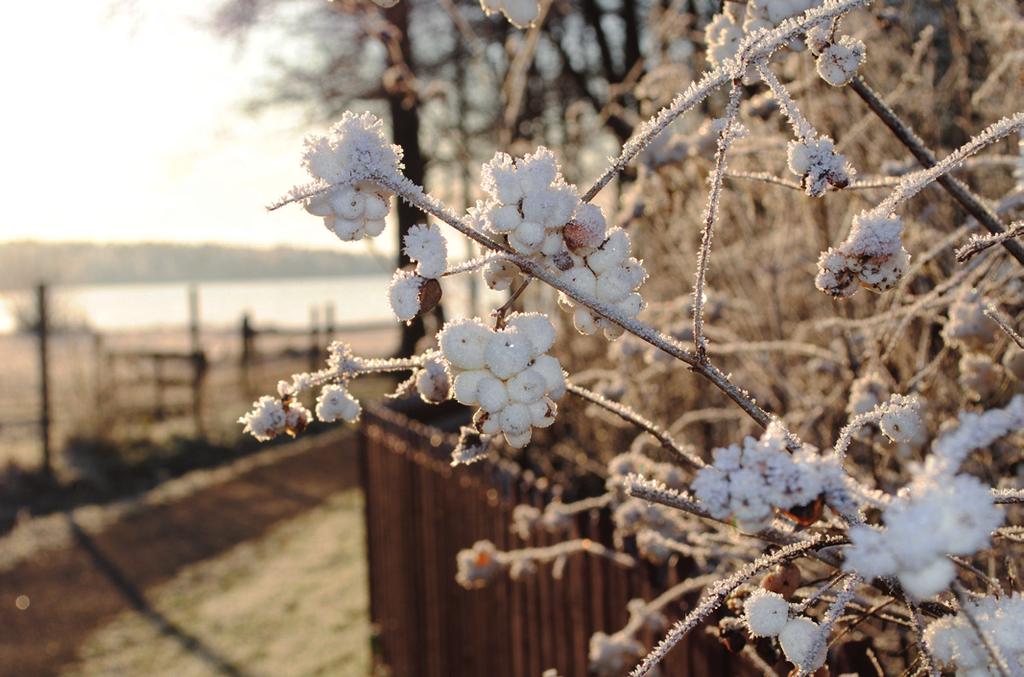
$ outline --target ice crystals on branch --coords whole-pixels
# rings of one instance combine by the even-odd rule
[[[540,11],[539,3],[535,0],[481,0],[481,6],[485,14],[489,15],[499,12],[503,14],[510,23],[519,28],[529,27],[539,17]]]
[[[994,503],[991,490],[977,478],[966,474],[956,474],[961,463],[971,451],[988,446],[1001,437],[1024,428],[1024,396],[1017,394],[1005,408],[989,410],[981,414],[961,413],[958,427],[942,435],[933,445],[933,451],[914,480],[885,510],[882,516],[884,530],[862,525],[850,529],[851,546],[846,552],[846,568],[868,579],[880,576],[895,575],[908,593],[917,598],[930,597],[946,589],[955,577],[955,566],[946,555],[972,555],[988,546],[991,532],[1003,524],[1004,511]]]
[[[503,433],[508,444],[519,449],[530,442],[533,428],[543,428],[552,425],[557,409],[556,402],[566,391],[565,375],[557,358],[547,354],[555,340],[555,330],[549,319],[540,313],[512,313],[503,329],[492,329],[478,319],[462,319],[447,323],[437,336],[440,349],[454,377],[452,392],[455,399],[463,404],[479,407],[473,419],[476,427],[484,435]]]
[[[309,412],[298,402],[287,399],[283,400],[268,396],[263,396],[253,403],[253,410],[240,417],[237,422],[244,424],[243,432],[252,434],[258,441],[267,441],[285,432],[294,437],[305,429],[310,419]]]
[[[925,642],[931,654],[946,668],[956,670],[957,674],[982,675],[1003,674],[999,666],[993,662],[990,653],[965,613],[969,613],[987,639],[997,648],[1010,667],[1019,670],[1024,668],[1024,597],[1019,591],[1010,595],[999,597],[982,597],[968,602],[965,609],[952,616],[946,616],[931,623],[924,633]]]
[[[322,217],[326,227],[345,242],[379,235],[384,229],[391,195],[373,180],[378,176],[397,176],[402,168],[402,148],[389,143],[385,136],[381,120],[369,113],[357,115],[347,110],[327,135],[311,135],[306,138],[303,165],[314,179],[313,183],[293,189],[283,202],[301,200],[309,213]]]
[[[788,148],[788,164],[791,171],[801,178],[807,194],[813,197],[819,197],[824,194],[828,186],[844,188],[849,184],[854,171],[844,156],[835,151],[833,140],[825,135],[790,141]]]
[[[896,215],[880,216],[872,211],[865,211],[854,217],[849,235],[843,243],[822,253],[818,262],[818,272],[815,282],[819,290],[838,298],[849,297],[856,293],[858,286],[877,292],[882,292],[893,288],[908,270],[910,257],[902,243],[903,222]]]

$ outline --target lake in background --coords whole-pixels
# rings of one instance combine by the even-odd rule
[[[308,326],[312,307],[322,313],[325,304],[334,303],[334,324],[339,327],[370,322],[394,321],[386,300],[386,291],[390,275],[368,275],[324,278],[234,280],[197,283],[201,324],[205,327],[237,326],[246,312],[255,325]],[[186,325],[188,321],[188,283],[146,283],[78,286],[53,286],[51,294],[53,311],[59,319],[84,320],[92,328],[99,331],[135,330]],[[10,333],[15,327],[15,314],[34,303],[33,291],[0,291],[0,333]],[[443,282],[444,301],[455,315],[470,313],[468,277],[461,277]],[[480,284],[487,296],[494,294]]]

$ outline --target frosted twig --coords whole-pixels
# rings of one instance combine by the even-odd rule
[[[894,212],[898,206],[912,197],[928,184],[947,174],[958,166],[971,155],[1017,131],[1024,127],[1024,113],[1018,113],[1012,116],[1004,118],[992,124],[970,140],[931,167],[905,176],[890,196],[883,201],[872,212],[883,217]]]
[[[928,649],[924,636],[924,627],[918,606],[909,596],[904,595],[904,599],[910,611],[911,619],[917,642],[917,647],[921,663],[930,677],[938,677],[940,674],[935,660]]]
[[[703,218],[702,237],[697,262],[697,268],[694,288],[693,319],[693,340],[698,359],[703,363],[707,361],[707,348],[703,330],[704,292],[715,223],[718,215],[723,176],[726,165],[726,155],[735,135],[733,128],[738,110],[742,89],[738,80],[733,83],[724,117],[718,122],[722,125],[718,138],[713,171],[710,178],[711,185]]]
[[[966,592],[959,582],[954,581],[952,585],[959,602],[959,610],[971,626],[984,646],[986,651],[1001,677],[1018,677],[1021,673],[1020,669],[1012,669],[998,646],[981,627],[970,608],[970,602]]]
[[[811,657],[817,656],[827,645],[829,635],[833,627],[852,599],[857,587],[862,581],[861,577],[856,574],[846,575],[844,584],[824,616],[814,640],[804,656]],[[805,669],[800,667],[798,675],[804,677],[810,673]]]
[[[707,616],[715,611],[724,600],[738,587],[755,575],[780,563],[800,557],[811,550],[833,544],[840,540],[819,535],[814,535],[808,540],[783,547],[770,555],[766,555],[745,566],[730,576],[713,584],[695,608],[671,628],[667,634],[630,674],[633,677],[641,677],[648,674],[652,668],[660,662],[670,650]]]
[[[698,468],[706,467],[706,463],[694,453],[692,449],[678,443],[670,434],[654,423],[644,417],[633,409],[621,403],[611,401],[601,395],[573,383],[567,383],[567,390],[572,393],[615,414],[624,420],[637,426],[656,438],[663,447],[673,452],[681,459]]]
[[[1005,332],[1018,347],[1024,349],[1024,338],[1012,327],[1011,320],[993,304],[989,302],[983,311],[984,314],[998,324],[1001,329]]]
[[[966,262],[974,256],[992,246],[1024,235],[1024,221],[1019,221],[1011,224],[1005,232],[998,234],[992,234],[987,236],[975,235],[965,244],[956,250],[956,260],[961,263]]]
[[[868,4],[868,0],[829,0],[821,6],[810,10],[799,16],[785,20],[776,28],[753,31],[742,39],[736,58],[727,62],[720,68],[706,72],[668,105],[640,127],[631,139],[624,144],[619,155],[583,195],[583,201],[588,202],[616,176],[663,131],[676,119],[702,102],[717,88],[737,77],[741,77],[749,65],[767,57],[812,27],[828,22],[857,8]]]
[[[766,62],[762,61],[757,64],[758,71],[764,81],[768,86],[774,97],[777,101],[780,109],[790,123],[797,137],[801,140],[813,138],[817,133],[815,129],[801,112],[785,88],[768,66]]]

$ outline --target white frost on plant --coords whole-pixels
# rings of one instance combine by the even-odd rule
[[[849,235],[843,243],[822,253],[819,259],[816,283],[818,289],[837,298],[849,297],[856,293],[858,286],[877,292],[882,292],[893,288],[908,270],[910,256],[902,244],[903,222],[895,215],[879,216],[873,212],[865,211],[854,217]]]
[[[357,115],[347,110],[327,135],[310,135],[305,140],[303,164],[314,180],[314,184],[294,188],[290,197],[301,198],[307,211],[324,219],[325,226],[343,240],[348,241],[377,236],[384,230],[391,195],[374,181],[377,176],[392,177],[399,175],[402,167],[402,149],[389,143],[385,136],[381,120],[369,113]]]
[[[924,639],[930,653],[947,669],[956,670],[957,674],[982,675],[1000,674],[1001,670],[992,660],[989,653],[977,632],[962,610],[953,616],[946,616],[931,623],[924,632]],[[1018,591],[1011,595],[999,597],[981,597],[967,603],[967,610],[985,635],[998,649],[1011,668],[1024,669],[1024,597]]]
[[[990,488],[971,475],[956,474],[962,462],[971,451],[989,446],[999,438],[1024,428],[1024,395],[1016,395],[1005,408],[990,410],[980,414],[962,413],[956,428],[943,434],[933,445],[932,451],[912,483],[886,508],[882,516],[884,530],[861,524],[850,529],[851,547],[846,550],[846,568],[868,579],[894,574],[908,593],[919,599],[928,598],[946,589],[955,577],[955,566],[946,555],[970,556],[989,546],[991,532],[1002,524],[1004,517],[1003,509],[994,503]]]
[[[707,45],[707,59],[713,68],[717,68],[736,56],[742,40],[758,30],[775,28],[785,20],[798,15],[820,4],[822,0],[750,0],[744,4],[727,2],[723,4],[723,12],[714,16],[705,30],[705,41]],[[787,46],[798,51],[803,48],[803,40],[792,39]]]
[[[416,389],[423,401],[432,404],[437,404],[449,399],[451,387],[451,379],[442,357],[435,351],[428,351],[424,356],[422,366],[414,375]]]
[[[628,234],[622,228],[614,228],[595,250],[583,257],[572,256],[571,265],[560,274],[565,283],[585,295],[595,297],[600,302],[611,306],[630,319],[636,318],[646,305],[638,290],[647,278],[647,273],[641,261],[631,256],[631,242]],[[559,293],[559,306],[572,313],[574,326],[580,334],[589,335],[602,330],[608,340],[617,339],[624,333],[623,329],[609,320],[576,303],[564,293]]]
[[[411,227],[404,237],[404,251],[410,259],[417,262],[416,273],[421,277],[431,279],[440,278],[447,268],[447,242],[439,227],[434,224],[419,224]]]
[[[826,648],[823,644],[814,655],[810,655],[814,650],[820,630],[819,625],[812,620],[804,616],[798,616],[788,621],[778,635],[780,645],[787,659],[805,673],[811,673],[824,665],[827,655]]]
[[[361,413],[361,405],[347,390],[344,386],[337,384],[328,384],[322,388],[321,392],[317,399],[315,411],[319,420],[330,423],[342,420],[351,423],[357,421]]]
[[[818,197],[824,194],[828,186],[843,188],[848,186],[855,169],[846,161],[846,157],[835,151],[833,140],[825,135],[790,141],[788,148],[788,164],[791,171],[800,177],[806,192],[809,196]]]
[[[257,440],[264,441],[270,440],[285,431],[287,414],[281,400],[268,396],[263,396],[253,403],[253,409],[239,418],[238,422],[244,424],[243,432],[252,434]]]
[[[389,305],[396,318],[402,321],[409,321],[413,319],[421,312],[421,291],[426,283],[426,279],[408,270],[397,270],[388,286],[387,295]]]
[[[843,497],[844,485],[842,469],[834,460],[822,457],[811,447],[806,447],[792,456],[787,449],[787,434],[780,424],[773,422],[759,440],[748,436],[742,444],[713,450],[714,464],[699,470],[692,484],[693,492],[713,517],[722,520],[734,519],[740,528],[750,532],[760,531],[771,522],[776,508],[785,511],[810,505],[822,494],[837,504],[845,504]]]
[[[998,329],[997,324],[985,314],[986,301],[976,289],[964,288],[949,307],[948,316],[942,330],[942,336],[946,343],[967,350],[984,350],[990,348],[995,340]]]
[[[491,329],[477,319],[465,319],[448,322],[438,335],[440,349],[454,377],[452,394],[460,403],[479,407],[473,419],[478,430],[487,435],[503,433],[510,447],[521,448],[531,440],[533,428],[543,428],[552,425],[557,409],[555,402],[566,392],[565,375],[558,360],[547,353],[554,341],[554,328],[545,316],[535,313],[514,313],[509,316],[506,328],[499,330]]]
[[[603,632],[595,632],[591,637],[589,642],[588,661],[590,670],[599,677],[618,677],[624,674],[644,652],[643,645],[629,634],[620,631],[609,635]]]
[[[485,14],[489,15],[499,12],[503,14],[510,23],[519,28],[530,27],[539,16],[541,8],[536,0],[481,0],[481,6]]]
[[[836,42],[831,43],[824,47],[817,58],[816,64],[818,73],[823,80],[834,87],[838,87],[846,85],[856,76],[857,72],[866,59],[866,49],[863,42],[845,34]]]
[[[777,593],[758,588],[744,601],[744,616],[748,629],[753,637],[775,637],[783,630],[789,619],[789,605],[783,596]]]

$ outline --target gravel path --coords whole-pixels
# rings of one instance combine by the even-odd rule
[[[260,538],[275,524],[296,517],[324,503],[329,497],[357,484],[356,453],[357,438],[351,430],[339,430],[241,460],[227,468],[181,479],[146,496],[113,506],[46,517],[47,523],[25,525],[0,544],[0,550],[9,552],[16,543],[18,555],[0,565],[0,674],[26,676],[56,674],[76,657],[79,647],[95,630],[128,609],[150,615],[157,614],[146,599],[146,590],[172,579],[183,567],[214,557],[239,544]]]

